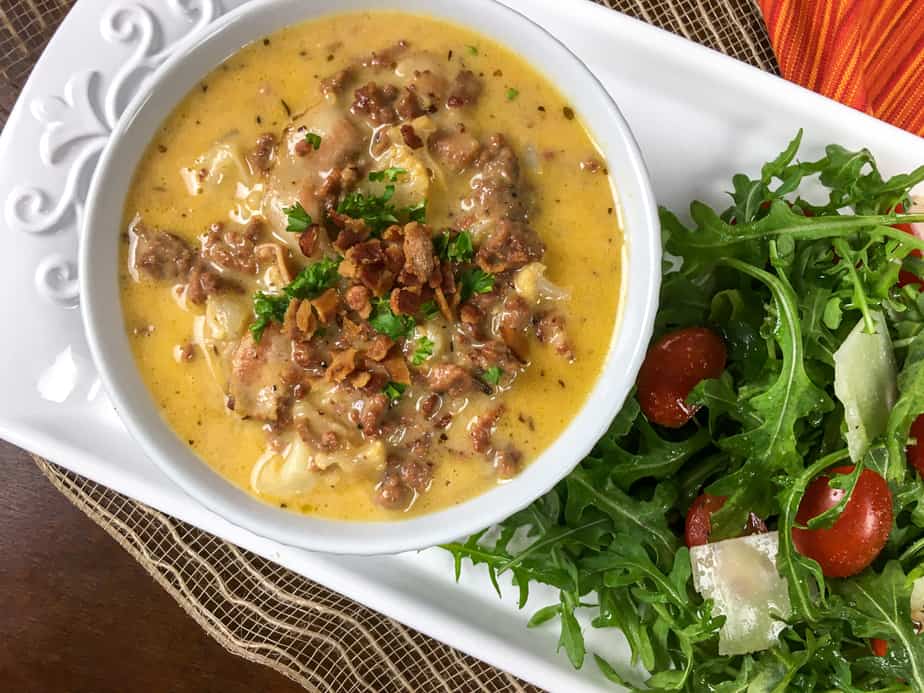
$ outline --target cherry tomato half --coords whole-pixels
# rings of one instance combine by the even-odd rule
[[[892,525],[892,498],[887,482],[876,472],[865,468],[858,479],[852,496],[841,514],[831,527],[810,530],[793,527],[793,542],[800,553],[817,561],[826,577],[847,577],[860,572],[872,562],[886,544]],[[796,516],[797,522],[804,525],[812,518],[837,504],[845,494],[845,490],[830,488],[828,481],[834,474],[848,474],[854,470],[852,465],[838,467],[820,475],[811,482],[805,491]]]
[[[688,511],[685,524],[685,537],[686,545],[690,548],[709,543],[711,530],[711,516],[725,505],[727,498],[723,496],[719,496],[703,493],[694,500]],[[741,536],[768,532],[764,521],[753,513],[749,513],[748,519],[740,535]]]
[[[723,496],[716,496],[704,493],[694,500],[688,511],[685,524],[685,537],[686,545],[690,548],[707,544],[709,540],[709,536],[711,529],[711,515],[723,507],[727,499]]]
[[[885,640],[877,638],[870,638],[870,646],[873,654],[879,657],[885,657],[888,652],[888,642]]]
[[[643,411],[650,421],[666,427],[679,428],[688,422],[696,412],[696,407],[686,405],[686,397],[701,380],[719,377],[726,367],[726,347],[721,338],[711,330],[699,326],[682,329],[666,334],[650,347],[638,377],[638,398]]]
[[[910,463],[918,472],[924,478],[924,415],[920,415],[913,423],[910,430],[910,436],[916,439],[916,443],[908,447],[906,452],[907,458]]]

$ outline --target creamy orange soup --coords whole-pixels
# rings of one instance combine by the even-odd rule
[[[337,519],[392,520],[449,507],[513,478],[552,442],[579,411],[603,366],[617,316],[623,243],[605,162],[579,118],[553,85],[512,52],[476,33],[435,19],[396,13],[364,13],[333,16],[291,27],[248,45],[200,81],[164,122],[137,169],[125,206],[121,282],[124,318],[138,368],[171,428],[216,472],[260,499],[293,511]]]

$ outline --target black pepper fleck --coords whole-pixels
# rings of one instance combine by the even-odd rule
[[[270,44],[270,39],[268,38],[264,38],[263,41],[263,45],[265,46],[269,46]]]
[[[575,116],[573,109],[569,106],[565,106],[562,111],[565,118],[569,120],[573,120]]]

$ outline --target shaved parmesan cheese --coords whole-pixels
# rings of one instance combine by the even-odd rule
[[[862,318],[834,354],[835,368],[835,394],[844,406],[849,454],[852,460],[857,461],[863,457],[874,439],[885,431],[890,412],[897,399],[896,368],[892,344],[883,315],[879,311],[874,311],[875,334],[866,333]]]
[[[910,598],[911,614],[912,621],[918,624],[924,624],[924,577],[915,579],[913,584],[912,593]]]
[[[726,620],[720,632],[719,655],[736,655],[759,651],[772,646],[785,626],[784,619],[789,617],[791,610],[787,581],[778,574],[776,563],[778,548],[778,532],[771,532],[722,541],[694,547],[690,551],[695,589],[706,599],[712,600],[714,613],[726,616]]]

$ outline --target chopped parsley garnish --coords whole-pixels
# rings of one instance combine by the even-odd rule
[[[504,371],[499,366],[494,366],[484,371],[481,379],[485,382],[491,385],[497,385]]]
[[[285,230],[288,232],[304,232],[312,223],[312,218],[304,208],[300,202],[296,201],[292,206],[284,208],[284,212],[287,218],[288,223]]]
[[[393,224],[398,223],[397,211],[393,205],[389,202],[394,193],[394,185],[387,185],[381,196],[365,195],[359,192],[351,192],[342,199],[337,208],[338,212],[354,218],[364,220],[373,234],[379,234],[386,228]]]
[[[418,366],[428,359],[432,356],[435,344],[432,340],[425,336],[418,338],[416,348],[411,360],[413,365]]]
[[[291,298],[311,299],[316,297],[335,284],[339,276],[338,269],[341,258],[325,258],[317,262],[310,264],[300,271],[289,285],[282,290]]]
[[[507,99],[512,101],[518,97],[519,91],[515,88],[511,87],[507,89],[506,95]]]
[[[380,182],[385,181],[396,182],[399,176],[407,174],[407,170],[399,167],[392,167],[382,170],[369,172],[368,176],[368,180],[372,182]]]
[[[253,310],[256,320],[249,326],[255,341],[259,342],[265,330],[272,321],[282,323],[291,299],[313,299],[335,284],[339,276],[337,271],[341,257],[323,259],[305,267],[290,284],[283,288],[283,292],[278,294],[270,294],[258,291],[253,298]]]
[[[434,247],[439,257],[443,260],[460,263],[470,261],[474,255],[474,249],[471,234],[466,231],[462,231],[453,237],[448,231],[439,235],[433,239]]]
[[[383,389],[383,393],[387,396],[390,402],[394,403],[398,401],[407,389],[407,385],[405,384],[389,381]]]
[[[253,309],[256,320],[249,327],[255,341],[259,342],[265,329],[274,321],[282,323],[290,300],[289,295],[281,294],[268,294],[258,291],[253,298]]]
[[[374,313],[369,320],[370,325],[377,331],[388,336],[394,340],[411,335],[416,325],[414,318],[407,315],[397,315],[392,311],[387,298],[380,298],[375,301]]]
[[[432,319],[434,317],[439,314],[440,310],[436,301],[431,299],[421,305],[420,311],[426,320]]]
[[[378,235],[392,224],[400,223],[401,219],[421,222],[425,221],[426,209],[426,200],[399,210],[390,202],[395,192],[394,182],[388,182],[381,195],[368,195],[355,191],[345,196],[338,205],[337,211],[353,218],[364,220],[374,236]],[[394,181],[399,175],[406,173],[405,169],[391,168],[369,173],[369,179],[373,181]]]
[[[476,45],[466,45],[467,51],[468,50],[469,54],[475,56],[479,54],[479,51]]]
[[[473,295],[476,294],[488,293],[494,289],[495,276],[477,268],[463,270],[459,275],[460,291],[460,298],[463,303]]]
[[[409,221],[425,222],[426,218],[427,204],[427,200],[421,200],[419,203],[409,206],[404,210],[407,216]]]
[[[320,147],[322,139],[320,135],[312,132],[307,132],[305,135],[305,140],[314,150],[318,150]]]

